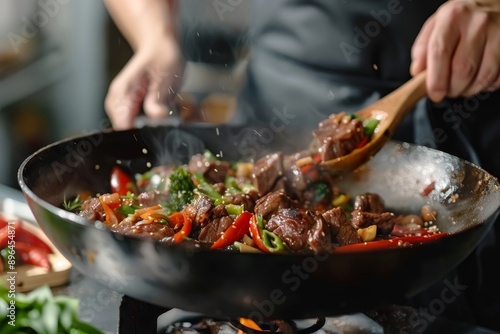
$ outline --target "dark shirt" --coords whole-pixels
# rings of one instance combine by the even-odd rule
[[[354,112],[391,91],[410,78],[411,47],[423,24],[444,1],[386,0],[382,1],[316,0],[254,0],[254,14],[251,32],[251,45],[247,84],[241,96],[241,122],[259,124],[276,139],[287,143],[309,145],[310,131],[329,114],[341,111]],[[497,110],[500,103],[499,93],[486,93],[467,99],[446,100],[437,105],[424,98],[404,121],[394,139],[413,142],[442,150],[482,166],[496,177],[500,176],[500,155],[494,153],[500,144],[500,121]],[[500,278],[493,270],[498,249],[496,226],[476,250],[457,270],[461,283],[469,287],[461,300],[448,307],[445,314],[460,320],[474,322],[500,330],[500,289],[497,285]],[[427,305],[443,290],[443,281],[411,302]]]

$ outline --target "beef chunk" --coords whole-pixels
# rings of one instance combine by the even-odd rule
[[[289,193],[296,197],[300,197],[301,193],[306,189],[309,183],[308,179],[300,169],[300,168],[295,165],[295,163],[292,163],[289,168],[285,171],[287,181],[288,189]]]
[[[205,158],[203,154],[197,154],[192,156],[189,162],[188,167],[188,171],[191,173],[199,173],[203,175],[209,183],[213,183],[212,184],[224,182],[227,175],[232,175],[234,171],[231,168],[229,162],[225,161],[218,161],[220,160],[211,161]]]
[[[354,150],[361,142],[364,136],[363,124],[360,120],[352,118],[344,113],[330,116],[329,118],[319,123],[319,128],[313,131],[313,136],[316,138],[319,152],[323,161],[333,159],[347,154]]]
[[[327,211],[322,215],[325,220],[330,223],[332,231],[332,235],[334,239],[340,246],[358,243],[362,241],[353,225],[351,223],[347,218],[344,211],[339,207],[335,208]]]
[[[279,178],[280,178],[284,175],[283,164],[283,157],[281,152],[267,155],[257,161],[255,164],[252,175],[252,182],[255,187],[261,196],[265,195],[272,190]]]
[[[324,253],[328,253],[332,248],[331,235],[331,230],[329,225],[324,219],[321,215],[314,215],[314,223],[312,227],[309,231],[309,235],[308,239],[309,247],[315,252],[320,254]]]
[[[385,211],[384,203],[382,198],[377,194],[369,193],[364,194],[356,196],[354,203],[354,210],[357,210],[366,212],[381,213]]]
[[[92,197],[85,200],[82,204],[82,209],[79,213],[79,215],[89,220],[94,221],[98,220],[100,221],[104,221],[104,211],[102,207],[98,198]]]
[[[225,201],[227,201],[232,204],[239,205],[243,205],[245,210],[250,212],[254,211],[254,206],[255,208],[256,201],[259,197],[256,191],[250,191],[247,193],[243,193],[229,194],[231,195],[226,194],[225,197]]]
[[[212,213],[212,217],[216,218],[220,218],[229,215],[226,209],[224,204],[220,204],[213,209]]]
[[[160,240],[165,238],[172,237],[176,232],[168,224],[158,223],[145,223],[147,224],[136,223],[128,220],[124,220],[119,223],[110,227],[110,230],[121,234],[134,236],[148,238],[156,240]]]
[[[363,212],[355,209],[352,213],[352,222],[356,227],[361,228],[365,228],[372,225],[377,225],[377,232],[383,235],[388,235],[393,230],[394,226],[398,219],[399,218],[392,213],[388,212],[379,213]]]
[[[233,221],[231,217],[227,215],[219,218],[214,218],[210,223],[203,227],[199,235],[198,239],[203,242],[214,243],[229,227]]]
[[[273,232],[293,251],[301,251],[308,250],[309,231],[315,222],[313,218],[307,215],[303,215],[298,209],[292,209],[289,208],[285,209],[279,209],[267,222],[266,227],[269,231]]]
[[[280,209],[293,208],[295,207],[293,200],[281,192],[272,192],[258,199],[255,206],[254,211],[256,214],[260,214],[266,221],[275,213]]]
[[[155,205],[170,201],[170,194],[167,192],[154,191],[150,191],[148,192],[144,192],[139,194],[138,196],[138,200],[140,204],[144,207],[154,206]]]
[[[208,197],[200,196],[194,200],[191,204],[185,207],[183,211],[192,221],[195,228],[202,228],[209,223],[214,205]]]

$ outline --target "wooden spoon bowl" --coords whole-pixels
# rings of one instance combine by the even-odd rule
[[[376,118],[380,121],[369,142],[364,146],[353,151],[346,155],[331,160],[327,160],[320,163],[321,167],[329,169],[335,174],[340,174],[352,171],[356,169],[365,163],[382,148],[382,147],[393,135],[396,129],[406,116],[413,108],[418,101],[426,95],[426,72],[424,71],[415,76],[397,89],[379,100],[355,113],[362,119]]]

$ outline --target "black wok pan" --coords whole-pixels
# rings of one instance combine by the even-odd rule
[[[286,143],[286,151],[276,136],[269,132],[264,142],[262,130],[225,127],[204,127],[190,128],[164,127],[145,128],[121,132],[99,133],[61,141],[42,149],[25,160],[19,170],[19,183],[30,207],[42,228],[60,251],[83,273],[124,294],[164,307],[175,307],[214,316],[244,316],[256,318],[305,318],[340,314],[368,309],[390,303],[397,303],[420,292],[440,280],[470,254],[493,225],[500,202],[500,192],[497,180],[478,167],[441,152],[397,142],[389,142],[380,153],[363,168],[342,180],[339,186],[353,195],[366,192],[380,193],[390,210],[416,213],[423,204],[431,204],[438,212],[440,229],[453,235],[418,247],[362,253],[336,253],[324,256],[243,254],[197,249],[186,245],[168,246],[147,240],[112,233],[76,215],[60,209],[64,196],[70,198],[84,189],[100,194],[109,191],[109,171],[117,161],[137,172],[143,172],[158,164],[187,161],[190,156],[206,147],[217,153],[223,153],[223,159],[254,158],[281,148],[286,152],[300,149],[301,143],[296,140],[296,146]],[[420,192],[433,182],[434,190],[426,197]]]

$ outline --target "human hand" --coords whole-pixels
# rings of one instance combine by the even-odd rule
[[[111,83],[105,101],[105,109],[115,130],[133,128],[133,121],[142,109],[149,118],[162,118],[168,116],[169,112],[168,104],[174,97],[181,83],[184,64],[179,47],[176,41],[167,38],[157,41],[153,44],[139,46],[136,52],[127,64]]]
[[[415,41],[412,48],[412,55],[411,74],[415,75],[427,68],[427,89],[429,98],[435,102],[439,102],[445,97],[468,97],[483,91],[492,91],[500,88],[500,0],[450,0],[441,6],[425,23]]]

